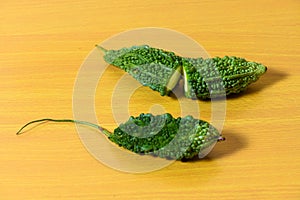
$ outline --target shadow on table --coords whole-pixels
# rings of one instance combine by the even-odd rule
[[[241,134],[233,132],[230,132],[230,130],[226,130],[222,132],[222,134],[226,139],[227,140],[217,143],[212,151],[208,156],[208,159],[213,159],[218,158],[225,157],[228,155],[230,155],[242,150],[248,146],[248,142],[246,138],[246,137]]]

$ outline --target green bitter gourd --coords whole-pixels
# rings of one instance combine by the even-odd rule
[[[218,97],[241,92],[245,90],[250,84],[258,80],[259,77],[264,74],[267,69],[264,65],[254,62],[250,62],[242,58],[231,56],[226,56],[222,58],[218,57],[205,59],[199,58],[183,58],[182,62],[184,77],[184,88],[185,96],[189,98],[196,98],[205,99]]]
[[[147,45],[141,45],[139,46],[133,46],[129,48],[122,48],[118,50],[107,50],[100,46],[96,46],[100,49],[105,53],[104,60],[108,63],[118,67],[122,69],[127,72],[142,84],[142,85],[150,87],[152,90],[160,92],[161,96],[169,95],[173,88],[175,87],[179,80],[181,75],[181,58],[175,55],[175,53],[167,51],[161,49],[153,48]]]
[[[264,65],[255,62],[251,62],[244,59],[232,56],[226,56],[222,58],[217,57],[205,59],[201,58],[186,58],[175,55],[175,53],[151,47],[147,45],[143,45],[139,46],[134,46],[127,48],[122,48],[118,50],[107,50],[102,47],[98,46],[97,47],[104,51],[104,60],[108,63],[118,67],[129,73],[142,84],[149,87],[154,90],[160,92],[161,95],[169,95],[172,90],[177,84],[182,76],[181,77],[180,71],[183,75],[184,83],[184,92],[186,97],[194,99],[194,98],[205,99],[229,95],[235,93],[239,93],[243,91],[252,83],[259,79],[259,77],[265,73],[267,69]]]
[[[196,119],[191,116],[182,117],[175,118],[169,113],[155,116],[149,113],[143,113],[136,117],[131,116],[127,122],[119,125],[112,133],[98,125],[88,122],[69,119],[49,119],[49,118],[31,121],[23,126],[17,133],[17,135],[21,134],[24,128],[29,125],[34,123],[47,121],[62,122],[69,122],[87,125],[98,129],[107,136],[108,139],[119,146],[138,154],[148,154],[153,156],[157,156],[168,159],[179,160],[188,160],[193,158],[198,154],[202,157],[207,154],[207,149],[209,149],[218,141],[225,140],[218,131],[218,130],[205,121]]]

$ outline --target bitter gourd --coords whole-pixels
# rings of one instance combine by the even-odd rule
[[[132,152],[139,154],[148,154],[153,156],[157,156],[168,159],[179,160],[188,160],[193,158],[197,155],[207,154],[206,150],[213,146],[218,141],[225,140],[218,131],[218,130],[205,121],[196,119],[191,116],[182,117],[175,118],[169,113],[155,116],[149,113],[143,113],[136,117],[131,116],[127,122],[119,125],[112,133],[98,125],[88,122],[69,119],[43,119],[31,121],[23,126],[17,133],[17,135],[21,134],[23,129],[27,126],[34,123],[47,121],[62,122],[69,122],[87,125],[98,129],[107,136],[110,141]]]
[[[226,56],[222,58],[218,57],[205,59],[199,58],[183,58],[182,61],[184,77],[184,86],[185,96],[189,98],[196,98],[205,99],[218,97],[235,93],[239,93],[243,91],[252,83],[258,80],[259,77],[264,74],[267,69],[264,65],[254,62],[250,62],[242,58],[231,56],[232,57]]]
[[[133,46],[129,48],[122,48],[118,50],[106,50],[105,48],[95,45],[105,53],[104,60],[108,63],[118,67],[129,73],[131,75],[143,85],[151,88],[152,90],[160,92],[161,96],[169,95],[173,88],[175,87],[179,80],[181,75],[181,58],[175,55],[175,53],[167,51],[161,49],[153,48],[147,45]]]
[[[205,59],[201,58],[191,58],[181,57],[172,52],[151,47],[147,45],[143,45],[139,46],[134,46],[127,48],[122,48],[118,50],[107,50],[102,47],[98,46],[97,47],[104,51],[104,60],[108,63],[117,66],[130,74],[142,84],[149,87],[154,90],[160,92],[161,95],[169,95],[172,90],[177,84],[182,76],[181,77],[180,71],[183,75],[184,83],[184,92],[186,97],[194,99],[194,98],[205,99],[218,97],[242,92],[252,83],[259,79],[259,78],[267,69],[265,66],[259,63],[247,61],[243,58],[239,58],[234,56],[226,56],[222,58],[218,57]]]

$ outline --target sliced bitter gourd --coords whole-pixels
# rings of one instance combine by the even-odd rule
[[[184,77],[184,86],[185,96],[189,98],[196,98],[205,99],[219,97],[235,93],[239,93],[243,91],[252,83],[258,80],[259,77],[266,72],[267,68],[263,65],[259,63],[253,62],[248,61],[243,58],[236,57],[232,56],[226,56],[222,58],[218,57],[205,59],[199,58],[183,58],[182,61]]]
[[[104,59],[106,62],[122,69],[130,74],[142,84],[149,87],[154,90],[160,92],[161,95],[169,95],[172,90],[179,81],[182,73],[184,77],[184,88],[185,96],[189,98],[196,99],[196,98],[203,99],[213,98],[225,96],[235,93],[239,93],[245,90],[249,85],[257,80],[267,69],[265,66],[259,63],[247,61],[243,58],[232,56],[226,56],[222,58],[218,57],[205,59],[201,58],[187,58],[178,56],[172,52],[150,47],[147,45],[143,45],[139,46],[134,46],[127,48],[122,48],[118,50],[107,50],[99,46],[97,47],[105,52]]]
[[[153,90],[160,92],[161,95],[169,95],[173,88],[175,87],[179,80],[181,75],[181,58],[174,53],[160,49],[150,47],[147,45],[142,45],[138,46],[133,46],[129,48],[122,48],[118,50],[107,50],[102,47],[98,46],[105,53],[104,58],[106,62],[122,69],[130,74],[143,85],[149,87]]]

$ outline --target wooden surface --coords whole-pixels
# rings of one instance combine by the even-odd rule
[[[300,0],[273,1],[269,0],[241,1],[232,0],[224,1],[103,1],[32,1],[1,1],[0,6],[0,120],[0,135],[1,139],[0,152],[0,195],[1,199],[163,199],[300,199],[300,142],[299,138],[300,116],[299,112],[300,62]],[[268,68],[267,73],[243,94],[236,97],[227,99],[226,116],[222,133],[228,140],[217,145],[205,160],[190,162],[175,162],[165,168],[153,172],[137,174],[122,172],[111,168],[96,160],[84,147],[73,124],[45,124],[34,128],[22,136],[16,136],[15,132],[25,123],[31,120],[45,117],[62,118],[73,118],[72,106],[73,90],[77,74],[82,63],[95,45],[120,32],[142,27],[155,27],[168,28],[185,34],[199,43],[213,56],[233,55],[239,56],[265,64]],[[146,88],[141,88],[130,98],[128,109],[131,115],[153,109],[163,109],[176,115],[180,114],[176,98],[162,97]],[[112,130],[116,125],[111,110],[111,98],[113,86],[124,73],[110,66],[102,81],[107,87],[97,89],[96,102],[97,116],[103,125]],[[210,121],[211,115],[211,102],[197,101],[201,108],[201,118]]]

